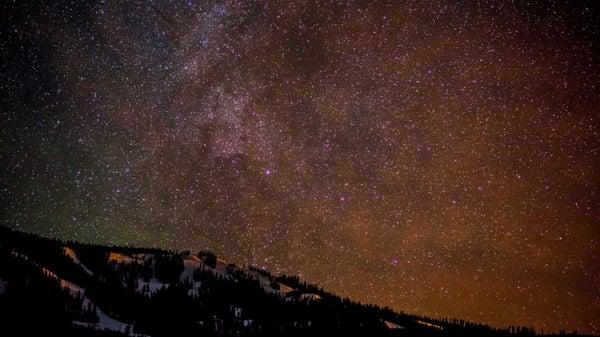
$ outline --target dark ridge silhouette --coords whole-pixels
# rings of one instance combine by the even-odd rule
[[[402,313],[375,305],[364,304],[332,294],[315,285],[304,282],[297,276],[283,275],[275,276],[264,270],[252,267],[242,268],[219,259],[214,253],[203,251],[197,253],[172,251],[159,249],[105,246],[44,238],[0,226],[0,335],[5,336],[211,336],[413,336],[428,337],[458,336],[499,337],[536,336],[543,335],[527,327],[515,327],[497,328],[456,319],[435,319]],[[543,336],[583,336],[576,333],[562,333]]]

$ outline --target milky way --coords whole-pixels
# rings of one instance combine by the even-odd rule
[[[178,249],[210,249],[238,263],[265,267],[277,273],[297,274],[342,295],[412,313],[461,318],[497,325],[531,325],[544,331],[571,330],[600,333],[600,108],[599,11],[588,1],[531,3],[458,1],[370,2],[154,1],[3,1],[0,9],[1,97],[0,152],[1,224],[44,235],[90,242],[154,246]]]

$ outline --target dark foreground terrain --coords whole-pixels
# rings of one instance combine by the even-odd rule
[[[499,329],[454,319],[434,319],[398,313],[386,308],[358,303],[324,291],[320,287],[302,282],[298,277],[271,274],[264,270],[230,264],[209,252],[189,253],[146,248],[112,247],[60,241],[0,228],[0,335],[5,336],[285,336],[526,336],[540,335],[531,329],[522,327],[510,327]]]

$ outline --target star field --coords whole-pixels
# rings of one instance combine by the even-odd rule
[[[209,249],[236,262],[265,267],[277,273],[297,274],[343,296],[408,312],[443,317],[457,317],[499,326],[524,325],[545,331],[572,330],[600,334],[600,61],[600,14],[593,1],[561,2],[464,1],[152,1],[6,1],[1,5],[0,223],[44,235],[90,242],[155,246],[177,249]]]

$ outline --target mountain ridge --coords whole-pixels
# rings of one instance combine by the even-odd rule
[[[0,227],[0,317],[4,317],[10,330],[46,334],[54,332],[64,335],[115,336],[132,336],[137,337],[178,335],[239,336],[323,336],[334,334],[363,336],[528,336],[541,335],[530,328],[518,327],[497,328],[455,319],[437,319],[407,314],[374,305],[361,303],[324,291],[321,287],[301,281],[298,276],[274,275],[261,268],[238,266],[208,251],[192,252],[150,248],[96,245],[48,238]],[[26,324],[32,316],[50,318],[35,325]],[[36,306],[39,313],[33,316],[30,306]],[[564,333],[544,336],[568,335]]]

